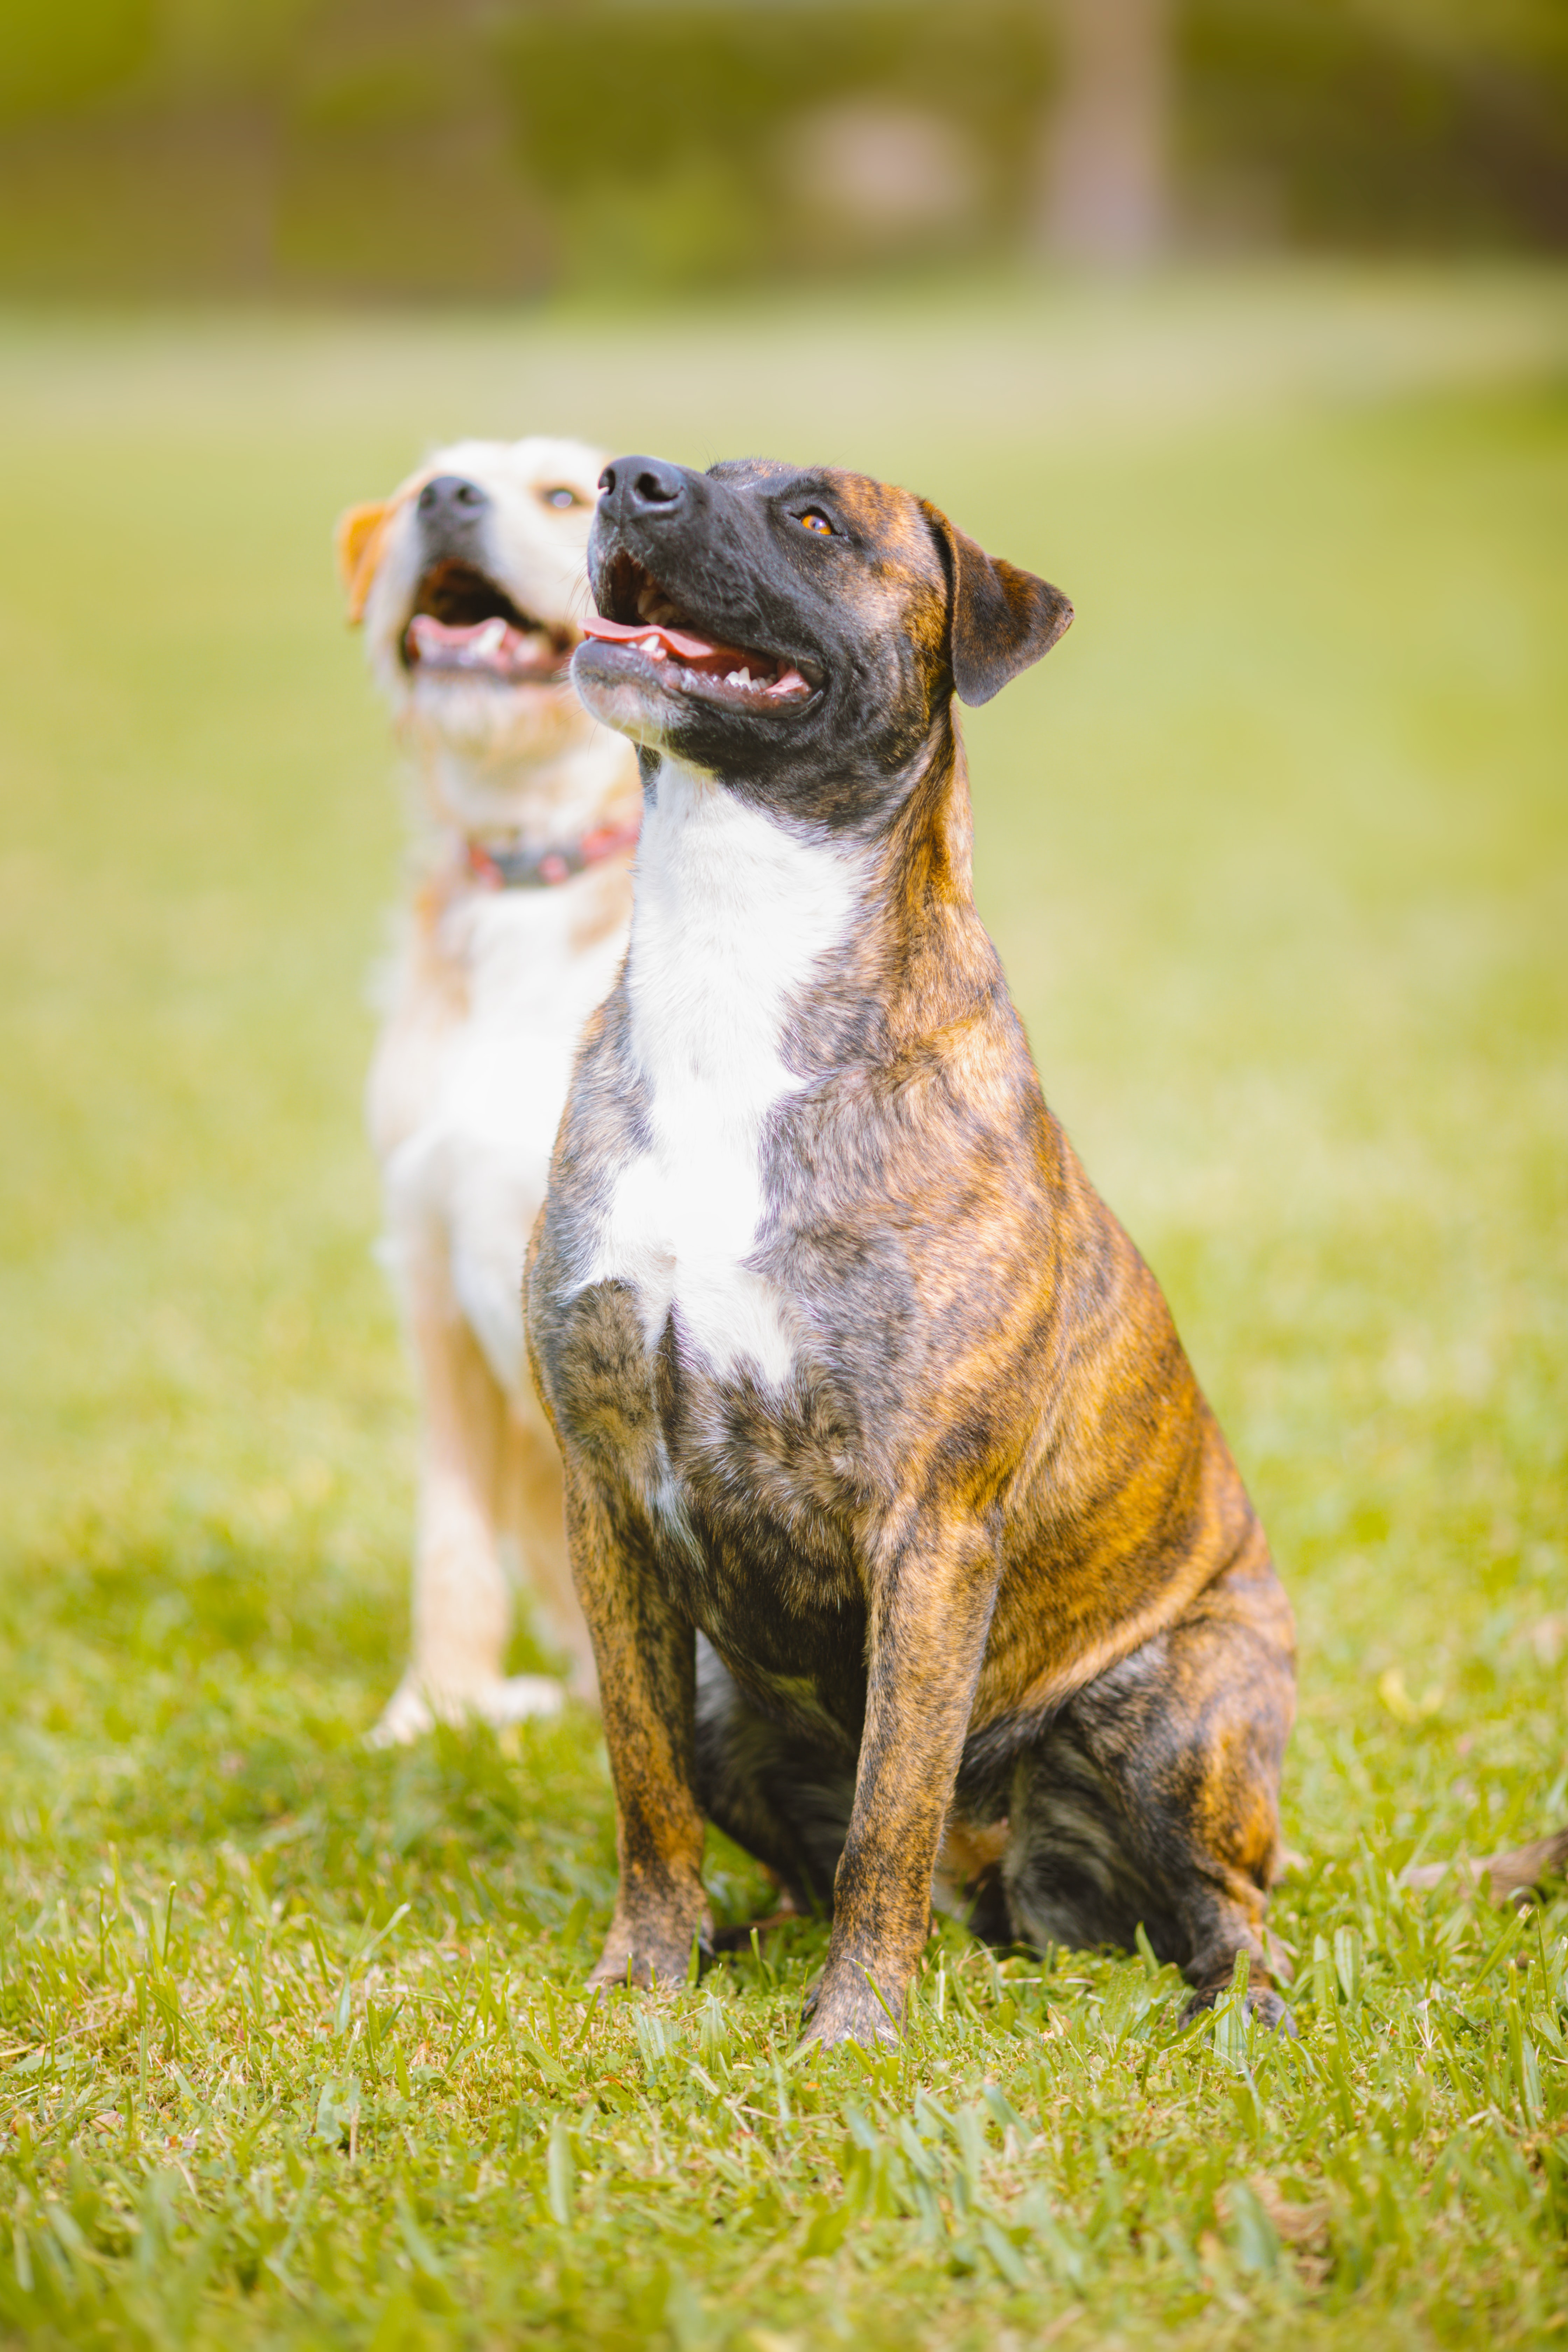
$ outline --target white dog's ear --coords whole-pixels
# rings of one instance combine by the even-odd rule
[[[344,591],[350,625],[360,625],[382,553],[386,524],[397,501],[389,500],[354,505],[339,516],[334,530],[334,546],[340,575]]]
[[[963,701],[973,706],[988,701],[1014,677],[1045,655],[1071,624],[1074,610],[1067,596],[1050,583],[999,558],[992,558],[927,500],[921,505],[942,544],[950,577],[949,649],[955,690]]]

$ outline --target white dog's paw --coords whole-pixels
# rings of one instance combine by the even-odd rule
[[[376,1748],[410,1744],[431,1728],[435,1718],[420,1685],[406,1677],[388,1702],[378,1723],[366,1737],[367,1745]]]
[[[554,1676],[520,1675],[496,1682],[475,1695],[469,1703],[475,1712],[497,1727],[533,1717],[554,1716],[561,1712],[566,1697],[565,1685]]]
[[[374,1729],[367,1736],[367,1744],[377,1748],[410,1744],[429,1731],[437,1720],[457,1726],[476,1717],[499,1728],[525,1719],[557,1715],[565,1700],[565,1686],[555,1677],[531,1675],[494,1680],[462,1688],[427,1685],[409,1675],[398,1687]]]

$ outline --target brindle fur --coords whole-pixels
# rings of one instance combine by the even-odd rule
[[[1000,1939],[1131,1946],[1138,1927],[1209,2002],[1247,1954],[1253,2006],[1279,2021],[1262,1923],[1279,1853],[1277,1788],[1294,1703],[1293,1622],[1257,1517],[1149,1268],[1092,1188],[1043,1097],[1021,1025],[972,898],[970,798],[952,697],[984,699],[1059,635],[1071,611],[1046,583],[992,561],[914,497],[853,475],[745,463],[687,476],[672,513],[645,514],[606,495],[590,557],[600,607],[612,614],[649,572],[699,629],[814,663],[826,675],[807,712],[751,716],[625,694],[614,662],[584,646],[574,673],[590,705],[639,738],[650,807],[667,754],[703,767],[784,826],[864,847],[872,877],[856,929],[794,1003],[784,1055],[800,1081],[765,1130],[765,1219],[749,1265],[773,1285],[803,1338],[787,1384],[713,1371],[670,1314],[651,1348],[626,1283],[583,1280],[588,1234],[646,1120],[645,1081],[631,1047],[627,972],[586,1031],[530,1260],[528,1310],[535,1373],[565,1459],[574,1573],[595,1642],[618,1812],[619,1896],[597,1979],[677,1978],[711,1931],[699,1870],[707,1816],[773,1869],[796,1903],[832,1910],[832,1937],[807,2030],[824,2042],[888,2035],[928,1935],[938,1848],[1002,1854],[968,1889],[977,1926]],[[835,540],[810,540],[794,524],[803,499],[834,519]]]

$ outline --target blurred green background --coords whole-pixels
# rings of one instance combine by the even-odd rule
[[[1568,234],[1568,16],[1560,0],[6,0],[0,11],[0,291],[434,297],[739,286],[827,271],[992,266],[1023,251],[1144,250],[1164,242],[1208,253],[1281,247],[1426,250],[1560,247]]]

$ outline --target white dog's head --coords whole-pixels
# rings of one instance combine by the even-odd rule
[[[569,663],[590,604],[584,555],[604,457],[575,441],[534,437],[510,443],[464,441],[440,450],[385,501],[350,509],[337,526],[337,552],[353,620],[365,625],[370,663],[402,729],[411,737],[447,815],[468,825],[500,820],[527,784],[527,772],[552,765],[601,734],[569,683]]]

